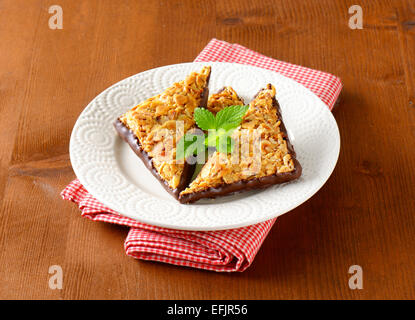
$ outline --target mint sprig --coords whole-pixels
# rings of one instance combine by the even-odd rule
[[[196,108],[194,111],[194,117],[195,121],[199,127],[203,130],[217,129],[216,128],[216,121],[215,117],[209,110],[202,108]]]
[[[202,108],[196,108],[194,112],[194,119],[198,126],[203,130],[208,131],[208,135],[204,134],[204,136],[193,134],[195,133],[187,133],[179,140],[176,146],[176,159],[180,160],[199,153],[209,147],[214,147],[218,152],[225,153],[231,153],[234,145],[234,141],[231,137],[231,135],[236,128],[241,124],[243,117],[249,108],[249,106],[234,105],[225,108],[216,114],[216,118],[209,110]]]
[[[242,118],[248,110],[249,106],[240,106],[236,105],[234,106],[230,106],[225,108],[218,112],[215,119],[215,123],[216,129],[223,129],[227,131],[233,129],[237,128],[240,124],[242,120]]]

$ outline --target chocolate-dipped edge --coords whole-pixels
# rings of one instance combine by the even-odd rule
[[[190,182],[196,167],[196,164],[190,164],[186,161],[184,161],[184,167],[182,175],[181,175],[179,184],[177,188],[173,189],[169,186],[167,181],[162,178],[153,164],[152,158],[148,154],[142,147],[137,136],[122,122],[117,118],[113,125],[120,137],[126,142],[127,142],[136,155],[141,159],[144,164],[165,189],[169,193],[178,200],[180,192],[184,190],[188,186]],[[206,86],[203,91],[201,95],[201,100],[200,107],[205,108],[207,104],[209,93],[208,85],[210,78],[210,72],[206,81]]]
[[[214,198],[218,197],[257,189],[261,189],[269,187],[273,185],[288,182],[296,179],[301,176],[302,169],[297,159],[293,158],[295,166],[294,170],[290,172],[281,173],[249,180],[241,180],[237,182],[230,184],[224,184],[220,186],[215,188],[211,187],[207,189],[202,191],[189,194],[186,194],[179,196],[180,203],[191,203],[199,200],[205,198]]]
[[[277,115],[281,122],[280,126],[281,130],[284,134],[285,139],[287,143],[287,147],[292,157],[294,164],[294,170],[290,172],[278,173],[268,176],[266,176],[249,180],[241,180],[237,182],[229,184],[224,184],[217,187],[211,187],[205,190],[189,194],[180,195],[178,200],[182,203],[191,203],[199,200],[203,198],[214,198],[218,197],[256,189],[261,189],[269,187],[273,185],[288,182],[296,179],[300,177],[302,172],[302,168],[296,157],[295,159],[296,154],[292,145],[289,140],[287,131],[284,125],[279,104],[273,96],[273,105],[276,109]],[[264,89],[261,89],[256,96]]]
[[[142,149],[141,145],[137,137],[132,130],[131,130],[118,119],[114,123],[114,127],[121,138],[128,143],[131,148],[149,170],[157,179],[160,183],[171,195],[177,199],[181,191],[185,189],[190,182],[193,175],[195,169],[195,165],[189,165],[186,161],[184,164],[184,169],[180,179],[180,182],[177,188],[173,189],[168,185],[167,181],[162,178],[156,169],[153,164],[152,157],[150,157],[146,151]]]

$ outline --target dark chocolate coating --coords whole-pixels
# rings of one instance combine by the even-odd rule
[[[128,128],[118,119],[117,119],[114,124],[115,129],[121,138],[128,143],[131,148],[143,162],[150,171],[170,194],[177,199],[178,199],[180,192],[186,188],[189,184],[193,175],[195,169],[195,165],[190,165],[185,160],[184,165],[184,170],[182,175],[178,186],[176,189],[172,189],[164,179],[160,175],[154,166],[152,159],[145,150],[143,150],[136,135],[135,135],[133,131]]]
[[[266,188],[276,184],[279,184],[294,180],[301,176],[302,169],[297,159],[293,158],[294,163],[295,167],[294,171],[274,174],[275,175],[266,176],[249,180],[242,180],[234,183],[228,184],[224,184],[218,187],[214,188],[209,188],[202,191],[189,194],[185,194],[179,197],[179,201],[182,203],[191,203],[199,200],[203,198],[214,198],[218,197],[251,190],[260,189]]]
[[[302,172],[302,167],[295,157],[296,155],[293,147],[288,138],[288,135],[282,119],[281,110],[277,101],[274,96],[273,101],[273,105],[276,109],[277,115],[281,122],[280,126],[281,130],[284,134],[285,139],[287,143],[287,147],[292,157],[294,164],[294,170],[290,172],[280,173],[276,173],[272,175],[248,180],[242,180],[234,183],[222,185],[214,188],[212,187],[205,190],[189,194],[185,194],[179,197],[179,201],[182,203],[191,203],[204,198],[215,198],[221,196],[257,189],[261,189],[269,187],[275,184],[279,184],[294,180],[300,177]],[[260,93],[258,93],[255,97]]]

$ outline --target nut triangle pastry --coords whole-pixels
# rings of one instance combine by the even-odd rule
[[[147,167],[169,193],[178,198],[180,192],[187,187],[194,172],[195,166],[183,161],[176,161],[176,141],[188,131],[196,127],[193,114],[197,107],[206,108],[208,93],[208,86],[211,70],[210,66],[205,66],[198,72],[193,72],[182,81],[173,84],[162,93],[150,98],[131,109],[117,119],[114,126],[120,137],[126,141]]]
[[[240,148],[230,154],[215,152],[208,159],[197,176],[184,191],[180,193],[179,199],[180,203],[191,203],[203,198],[214,198],[225,195],[255,189],[264,188],[296,179],[301,176],[302,169],[300,164],[295,157],[294,149],[290,142],[283,122],[279,105],[275,97],[276,91],[274,85],[268,84],[265,88],[259,91],[249,106],[248,110],[243,117],[240,128],[231,135],[240,142]],[[217,111],[229,105],[226,101],[231,100],[237,94],[229,87],[216,95],[210,97],[208,103],[208,110]],[[245,152],[241,152],[245,144]],[[231,104],[236,104],[232,100]]]

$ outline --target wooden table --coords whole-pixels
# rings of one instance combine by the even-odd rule
[[[415,298],[415,16],[415,2],[408,0],[346,0],[244,1],[240,0],[202,1],[120,1],[110,0],[78,1],[2,0],[0,4],[0,96],[0,166],[0,298],[57,299],[318,299]],[[334,111],[341,133],[342,147],[337,167],[326,185],[311,199],[296,209],[278,219],[252,265],[245,273],[221,274],[158,263],[137,261],[125,255],[122,245],[128,229],[81,218],[76,205],[61,200],[59,193],[74,177],[68,154],[69,137],[77,117],[90,100],[110,85],[128,76],[157,66],[192,61],[212,37],[240,44],[274,58],[333,73],[341,78],[344,85],[340,103]],[[64,279],[63,290],[51,290],[48,285],[50,265],[62,265]],[[52,30],[48,27],[49,7],[58,3],[63,9],[63,30]],[[348,8],[357,2],[363,9],[363,30],[350,30]],[[351,290],[348,285],[350,265],[360,265],[363,269],[363,290]]]

